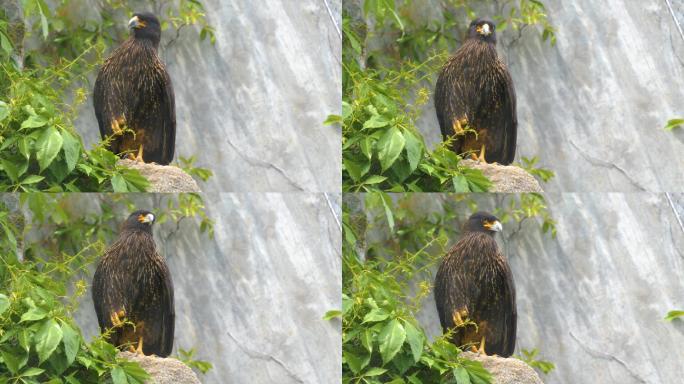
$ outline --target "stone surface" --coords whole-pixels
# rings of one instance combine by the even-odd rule
[[[490,192],[516,193],[531,192],[543,192],[539,182],[530,174],[522,168],[515,166],[506,166],[494,163],[490,164],[482,163],[469,159],[461,161],[467,167],[481,170],[485,176],[492,181],[493,186]]]
[[[541,233],[538,223],[526,222],[518,232],[505,225],[502,235],[497,237],[511,265],[516,285],[518,320],[516,355],[523,348],[540,350],[540,357],[555,363],[556,369],[544,378],[545,382],[557,384],[590,383],[676,383],[681,381],[681,363],[684,359],[684,321],[664,322],[663,318],[669,310],[684,308],[684,194],[643,193],[545,194],[551,215],[557,222],[557,238]],[[433,298],[426,297],[419,319],[431,336],[442,334]],[[487,210],[504,205],[512,196],[473,194],[480,209]],[[441,195],[433,194],[425,196],[416,196],[414,206],[424,212],[440,209]]]
[[[250,194],[203,194],[209,217],[215,221],[213,239],[199,232],[198,223],[190,220],[168,222],[154,227],[154,235],[160,253],[166,258],[174,283],[176,319],[173,356],[180,348],[197,350],[196,359],[210,361],[215,368],[199,378],[204,383],[308,383],[338,383],[341,376],[341,324],[339,320],[327,321],[321,319],[328,310],[341,308],[341,258],[340,195],[301,193],[262,193]],[[89,291],[81,304],[77,318],[88,339],[99,332]],[[158,194],[130,194],[136,207],[165,210],[170,195]],[[98,211],[98,202],[107,195],[79,194],[70,205],[85,212]],[[121,212],[121,220],[128,216]]]
[[[127,159],[121,159],[118,163],[123,166],[137,170],[151,182],[151,189],[147,192],[156,193],[169,193],[192,192],[200,192],[200,189],[195,180],[181,169],[174,166],[165,166],[152,163],[142,163]]]
[[[179,360],[172,358],[162,358],[154,356],[143,356],[128,352],[120,352],[119,356],[128,360],[139,363],[141,367],[151,375],[151,379],[145,384],[200,384],[199,380],[193,371],[187,366]]]
[[[543,384],[537,373],[529,366],[524,362],[518,359],[512,358],[504,358],[496,356],[491,356],[481,355],[470,352],[463,352],[462,356],[468,359],[481,362],[486,369],[491,373],[494,379],[492,384]]]
[[[163,33],[161,55],[167,66],[175,90],[177,123],[176,158],[197,156],[196,166],[212,169],[214,175],[201,189],[214,192],[299,191],[336,193],[340,191],[341,157],[341,130],[339,126],[322,126],[328,114],[340,114],[341,108],[341,0],[310,0],[267,2],[244,0],[203,0],[207,18],[216,31],[216,45],[199,41],[197,31],[185,27],[177,41],[168,45],[174,36],[169,32]],[[88,147],[100,140],[91,99],[82,106],[76,127]],[[91,4],[74,10],[75,16],[80,12],[96,12],[100,2],[89,0]],[[125,32],[129,16],[122,13],[120,17],[121,32]]]
[[[620,0],[592,1],[544,0],[551,24],[557,29],[557,44],[553,46],[541,41],[539,31],[528,28],[515,43],[516,34],[509,29],[499,35],[499,52],[509,67],[517,92],[518,132],[516,159],[538,156],[540,166],[553,170],[557,176],[543,187],[549,192],[629,192],[638,191],[673,192],[682,191],[684,155],[684,128],[668,133],[663,128],[669,119],[684,115],[684,38],[679,32],[665,0],[624,1]],[[417,125],[430,147],[441,140],[439,127],[431,101]],[[421,17],[433,16],[441,3],[437,0],[416,2],[415,13]],[[669,0],[680,25],[684,28],[684,6],[682,1]],[[481,5],[478,15],[491,15],[491,10]],[[467,17],[458,14],[465,26]]]

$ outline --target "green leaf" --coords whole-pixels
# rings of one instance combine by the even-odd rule
[[[406,338],[406,333],[403,327],[397,319],[393,319],[383,328],[379,335],[378,339],[380,344],[379,349],[384,364],[385,364],[392,360],[397,353],[398,353]]]
[[[67,166],[68,172],[73,171],[76,165],[81,153],[81,145],[80,141],[71,134],[65,131],[62,136],[64,140],[63,145],[63,149]]]
[[[668,121],[665,127],[665,130],[671,131],[680,126],[684,125],[684,118],[678,118],[676,119],[672,119]]]
[[[0,348],[0,355],[2,358],[4,363],[10,371],[14,374],[18,373],[21,368],[26,365],[29,355],[28,353],[29,352],[18,346],[4,345]]]
[[[36,376],[41,374],[46,371],[45,370],[40,368],[35,367],[31,367],[22,372],[19,376],[24,377],[29,377]]]
[[[20,320],[20,323],[27,321],[35,321],[40,320],[46,317],[47,314],[46,310],[45,312],[42,308],[37,307],[33,307],[23,314]]]
[[[37,151],[37,159],[39,163],[40,169],[42,171],[48,167],[54,160],[62,148],[63,138],[57,129],[53,127],[50,127],[45,130],[36,143]]]
[[[365,121],[363,127],[363,129],[372,129],[384,127],[390,124],[390,120],[381,115],[377,114],[372,116],[371,117],[371,118]]]
[[[671,310],[673,311],[669,311],[664,319],[666,321],[671,321],[680,317],[683,317],[684,315],[684,310]]]
[[[323,318],[323,320],[330,320],[336,318],[341,318],[342,314],[342,311],[338,310],[329,310],[331,311],[327,311]]]
[[[362,323],[375,322],[382,321],[388,318],[389,317],[389,313],[387,313],[384,309],[380,308],[377,308],[372,310],[364,316]]]
[[[128,382],[127,377],[125,372],[121,366],[116,366],[111,372],[111,376],[113,383],[114,384],[128,384]]]
[[[383,182],[388,179],[386,178],[388,177],[377,175],[372,175],[366,179],[361,182],[362,185],[369,185],[378,184]]]
[[[454,189],[454,192],[458,192],[460,193],[465,192],[469,192],[470,191],[468,181],[464,175],[460,174],[455,176],[452,180],[453,185]]]
[[[338,115],[329,115],[325,121],[323,123],[324,126],[331,125],[339,123],[342,123],[343,119],[342,120],[342,116]]]
[[[20,129],[32,128],[36,128],[45,126],[48,122],[49,121],[42,116],[38,115],[30,115],[29,118],[22,122]]]
[[[62,327],[63,337],[62,341],[63,343],[68,365],[71,365],[74,361],[79,350],[81,341],[80,336],[76,330],[66,323],[62,323]]]
[[[127,184],[125,180],[121,174],[116,174],[112,177],[111,181],[112,187],[114,192],[128,192]]]
[[[9,298],[5,295],[1,293],[0,294],[0,315],[1,315],[10,307],[10,303]]]
[[[9,116],[9,107],[4,101],[0,101],[0,122],[2,122],[2,121]],[[4,35],[0,34],[0,37],[4,37]]]
[[[406,140],[406,146],[407,156],[409,163],[411,173],[416,170],[420,161],[422,157],[423,149],[423,143],[410,132],[406,132],[404,136]]]
[[[361,356],[357,355],[346,350],[343,350],[343,358],[351,370],[355,373],[359,373],[369,363],[371,358],[370,354],[364,354]]]
[[[377,144],[379,151],[378,155],[381,165],[382,170],[384,171],[390,167],[398,158],[404,148],[406,141],[403,135],[399,129],[395,127],[388,129],[380,139]]]
[[[50,357],[62,339],[63,333],[61,327],[52,318],[44,322],[42,326],[36,334],[35,339],[37,340],[36,349],[41,363]]]
[[[349,175],[355,182],[359,182],[365,174],[369,171],[370,167],[370,161],[357,161],[357,159],[353,159],[345,157],[344,156],[343,161],[345,170],[347,171]]]
[[[459,367],[455,367],[452,371],[453,374],[457,384],[471,384],[470,375],[469,375],[467,370],[462,366],[457,366]]]
[[[414,361],[417,363],[422,355],[423,351],[423,347],[424,339],[423,335],[408,321],[404,321],[404,326],[406,333],[406,337],[411,349]]]
[[[45,177],[44,176],[34,175],[30,175],[21,180],[20,184],[27,185],[38,183],[45,179]]]
[[[383,374],[388,371],[387,369],[378,367],[372,367],[366,371],[361,375],[364,377],[369,377],[378,376]]]

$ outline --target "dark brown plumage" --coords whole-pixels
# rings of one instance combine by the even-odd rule
[[[495,216],[481,211],[472,215],[466,224],[461,238],[446,255],[439,268],[435,281],[435,299],[441,324],[445,333],[449,330],[453,330],[451,341],[458,346],[479,346],[481,352],[506,357],[513,353],[515,346],[517,317],[515,299],[515,289],[512,274],[506,259],[498,247],[494,238],[494,233],[501,230],[501,224]],[[468,320],[478,325],[468,324]]]
[[[176,124],[174,94],[171,80],[157,53],[161,35],[159,20],[151,13],[136,13],[128,24],[132,31],[131,36],[106,59],[97,77],[94,90],[94,107],[102,139],[111,136],[110,149],[116,153],[131,151],[140,161],[153,162],[164,165],[169,164],[174,157]],[[125,128],[135,132],[125,132]]]
[[[459,154],[474,151],[482,156],[481,152],[484,147],[484,160],[507,165],[514,161],[517,132],[516,97],[512,80],[506,66],[497,55],[495,25],[491,20],[477,19],[470,24],[468,35],[464,43],[446,63],[441,70],[435,89],[435,106],[442,135],[445,141],[452,137],[451,149]],[[476,131],[477,135],[473,132],[469,132],[466,128]]]
[[[108,341],[117,346],[128,347],[146,355],[154,354],[163,357],[170,355],[173,346],[174,324],[175,317],[171,276],[164,259],[156,250],[151,228],[154,221],[154,215],[146,211],[135,211],[124,223],[118,238],[106,251],[99,263],[93,279],[92,294],[99,325],[103,333],[108,329],[113,329]],[[121,324],[124,318],[136,325]]]

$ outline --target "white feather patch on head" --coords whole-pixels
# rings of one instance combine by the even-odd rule
[[[489,24],[483,24],[482,27],[482,34],[486,36],[491,34],[491,32]]]

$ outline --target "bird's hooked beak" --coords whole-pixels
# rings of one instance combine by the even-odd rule
[[[139,19],[138,16],[135,16],[129,20],[128,27],[130,29],[140,29],[145,27],[146,26],[145,22]]]
[[[142,215],[142,214],[138,216],[138,220],[140,223],[151,224],[154,222],[155,218],[155,217],[153,214],[149,213],[145,215]]]
[[[503,228],[501,222],[497,220],[496,221],[490,222],[486,222],[484,223],[484,227],[491,231],[496,232],[501,232]]]
[[[492,32],[490,28],[489,24],[484,24],[482,25],[477,27],[476,30],[478,33],[484,36],[488,36],[491,35]]]

